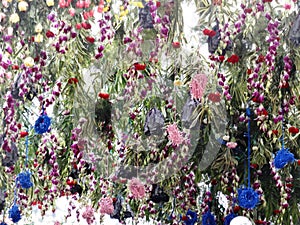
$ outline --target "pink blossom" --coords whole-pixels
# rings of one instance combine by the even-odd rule
[[[291,4],[285,4],[284,6],[285,10],[290,10],[291,8]]]
[[[135,178],[134,178],[130,180],[129,183],[128,187],[130,191],[134,198],[139,199],[141,199],[145,197],[145,187],[141,182],[139,179]]]
[[[61,223],[57,221],[53,224],[56,225],[61,225]]]
[[[86,220],[89,225],[93,223],[95,219],[94,214],[94,210],[91,206],[87,206],[85,209],[84,213],[83,211],[82,217]]]
[[[226,145],[228,148],[233,149],[237,147],[237,143],[235,142],[228,142]]]
[[[169,125],[167,126],[168,138],[172,143],[172,144],[176,145],[180,145],[183,141],[183,138],[181,133],[178,128],[176,124],[175,123],[171,125]]]
[[[190,84],[190,88],[191,94],[194,99],[201,99],[204,93],[207,83],[208,80],[206,75],[204,74],[196,74],[192,79]]]
[[[104,197],[106,198],[102,198],[99,203],[100,207],[100,213],[103,214],[112,214],[114,211],[113,201],[112,198],[108,197]]]

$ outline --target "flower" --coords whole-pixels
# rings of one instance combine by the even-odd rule
[[[135,199],[141,199],[145,197],[145,186],[142,184],[140,180],[136,178],[132,178],[129,182],[128,187],[131,193]]]
[[[173,48],[177,48],[175,49],[180,48],[180,42],[173,42],[172,44]]]
[[[294,155],[290,152],[288,148],[282,148],[282,149],[278,151],[274,159],[274,164],[275,168],[279,169],[283,168],[286,164],[291,163],[295,161]]]
[[[12,13],[9,19],[10,22],[13,23],[18,23],[20,20],[20,18],[18,14],[17,13],[13,13],[13,15]]]
[[[38,23],[35,27],[35,32],[38,33],[42,32],[43,28],[44,27],[40,24],[42,23]]]
[[[251,209],[255,208],[259,201],[259,196],[257,192],[252,189],[254,188],[248,187],[250,188],[245,187],[238,189],[238,200],[239,206],[240,206],[246,209]]]
[[[46,36],[49,38],[51,38],[55,36],[55,35],[52,31],[48,30],[46,33]]]
[[[22,1],[18,3],[18,7],[19,11],[23,12],[27,11],[29,5],[28,4],[26,1]]]
[[[34,64],[34,59],[31,57],[26,57],[24,60],[24,65],[27,67],[32,67]]]
[[[78,83],[78,79],[75,77],[71,78],[69,78],[68,83],[69,84],[77,84]]]
[[[231,213],[227,215],[224,220],[224,225],[230,225],[231,220],[235,218],[237,215],[233,213]]]
[[[179,145],[183,142],[183,138],[181,132],[179,131],[176,123],[172,124],[167,126],[168,138],[172,143],[174,145]]]
[[[95,38],[91,37],[92,36],[87,36],[86,38],[87,42],[92,43],[96,42],[95,41]]]
[[[237,147],[237,143],[235,142],[227,142],[226,145],[228,148],[233,149]]]
[[[110,95],[107,93],[100,92],[98,95],[100,98],[108,100],[106,99],[109,99]]]
[[[146,65],[144,64],[135,63],[134,66],[135,70],[141,70],[139,71],[144,70],[146,69]]]
[[[103,214],[110,214],[114,212],[114,209],[113,202],[112,198],[108,197],[105,197],[101,199],[99,203],[100,207],[100,213]]]
[[[14,223],[16,223],[21,220],[21,212],[18,207],[18,205],[14,204],[10,210],[9,211],[9,218],[11,218]]]
[[[82,217],[86,220],[89,225],[92,224],[95,218],[94,215],[94,209],[90,206],[86,206],[85,210],[82,214]]]
[[[48,7],[50,7],[54,6],[54,0],[46,0],[46,3]]]
[[[183,221],[185,225],[194,225],[197,221],[197,213],[192,211],[189,208],[185,216],[180,216],[181,220]]]
[[[293,126],[289,127],[288,131],[292,134],[296,134],[299,133],[299,129]]]
[[[203,32],[203,34],[210,37],[214,37],[216,35],[216,31],[207,29],[204,29]]]
[[[230,56],[227,60],[227,62],[234,64],[238,62],[239,60],[239,56],[238,56],[234,54]]]
[[[204,214],[203,213],[202,220],[202,225],[216,225],[215,218],[216,217],[212,214],[210,213],[212,212],[208,211]]]
[[[206,86],[208,78],[207,77],[205,74],[196,74],[192,79],[190,84],[190,88],[191,94],[194,99],[201,99],[204,93]]]
[[[36,43],[40,43],[43,42],[43,35],[39,33],[39,34],[36,35],[34,39]]]
[[[48,131],[51,124],[51,119],[45,114],[44,114],[40,116],[39,117],[36,121],[34,127],[36,133],[38,134],[42,134]]]
[[[33,185],[33,183],[31,181],[30,176],[31,178],[31,173],[27,171],[25,172],[23,172],[18,175],[17,180],[21,186],[22,188],[27,189],[31,188]]]
[[[221,101],[221,94],[218,92],[214,92],[216,93],[211,93],[208,95],[208,99],[212,102],[216,103]]]
[[[21,131],[20,134],[21,139],[22,138],[27,136],[28,134],[28,132],[26,131]]]

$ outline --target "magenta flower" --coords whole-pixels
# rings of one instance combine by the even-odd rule
[[[201,99],[204,93],[207,83],[208,80],[206,75],[204,74],[196,74],[191,81],[190,85],[190,89],[192,97],[195,99]]]
[[[167,126],[168,138],[172,143],[174,145],[178,145],[182,144],[183,140],[183,137],[176,124],[175,123],[171,125],[169,125]]]
[[[237,147],[237,143],[235,142],[228,142],[226,145],[228,148],[233,149]]]
[[[100,207],[100,213],[103,214],[112,214],[114,211],[113,201],[112,198],[108,197],[104,197],[106,198],[102,198],[99,203]]]
[[[128,186],[129,189],[134,198],[139,199],[141,199],[145,197],[145,187],[139,179],[135,178],[134,178],[130,180]]]
[[[82,215],[82,217],[86,220],[89,225],[93,223],[95,218],[94,215],[94,210],[91,206],[87,206],[85,209],[85,210]]]

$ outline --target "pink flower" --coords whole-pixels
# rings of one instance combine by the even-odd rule
[[[100,213],[103,214],[112,214],[114,211],[113,201],[112,198],[108,197],[104,197],[106,198],[102,198],[99,203],[100,207]]]
[[[167,126],[168,138],[172,143],[172,144],[176,145],[180,145],[183,141],[183,138],[181,133],[178,128],[176,124],[175,123],[171,125],[169,125]]]
[[[56,225],[61,225],[61,223],[57,221],[53,224]]]
[[[235,142],[228,142],[226,145],[228,148],[233,149],[237,147],[237,143]]]
[[[208,80],[206,75],[204,74],[196,74],[191,81],[190,86],[190,88],[191,94],[194,99],[198,99],[202,98],[203,95],[206,87],[207,81]]]
[[[94,210],[91,206],[87,206],[85,209],[85,210],[82,215],[82,217],[86,220],[89,225],[93,223],[95,218],[94,215]]]
[[[291,8],[291,4],[285,4],[284,6],[285,10],[290,10]]]
[[[145,197],[145,187],[141,182],[140,180],[136,178],[132,178],[129,182],[129,183],[128,187],[130,191],[134,198],[139,199],[141,199]]]

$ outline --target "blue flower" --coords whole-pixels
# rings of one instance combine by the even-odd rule
[[[18,175],[17,180],[21,186],[23,188],[27,189],[32,187],[33,185],[33,183],[31,181],[31,173],[27,171],[25,172],[23,172]]]
[[[230,225],[231,220],[235,218],[237,215],[233,213],[231,213],[227,215],[224,220],[224,225]]]
[[[37,134],[42,134],[48,131],[51,124],[51,119],[45,114],[44,114],[40,116],[39,117],[36,121],[34,127],[34,129]]]
[[[181,220],[183,220],[184,224],[187,225],[194,225],[197,221],[197,213],[192,211],[189,209],[186,214],[185,218],[184,218],[180,216]]]
[[[251,209],[255,208],[259,201],[259,196],[257,192],[252,189],[254,188],[249,188],[243,187],[238,190],[238,198],[239,206],[240,206],[246,209]]]
[[[21,220],[21,212],[18,207],[18,205],[14,204],[10,210],[9,211],[9,218],[11,218],[14,223],[16,223]]]
[[[215,218],[216,217],[212,214],[211,213],[210,211],[206,212],[202,217],[202,225],[216,225]]]
[[[282,169],[286,164],[291,163],[295,161],[294,155],[290,152],[288,148],[282,148],[282,149],[278,151],[274,159],[274,162],[275,168],[280,169]]]
[[[1,222],[0,225],[8,225],[4,222]]]

